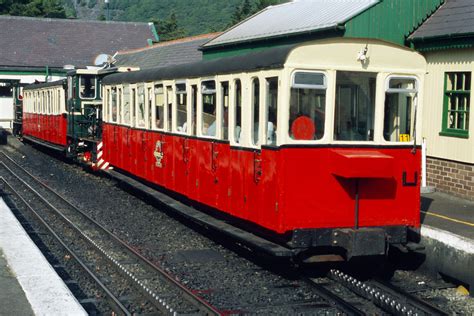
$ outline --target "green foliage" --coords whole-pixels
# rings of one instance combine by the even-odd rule
[[[157,31],[161,41],[166,41],[174,39],[181,38],[186,36],[186,32],[183,28],[178,26],[178,20],[176,15],[173,11],[166,20],[153,19],[152,21],[155,25]]]
[[[58,18],[66,18],[66,13],[61,0],[22,0],[18,1],[4,0],[0,0],[0,13],[5,14],[27,16],[37,17]]]
[[[252,4],[250,0],[243,0],[242,4],[235,7],[230,24],[227,26],[229,27],[238,23],[252,15],[264,9],[269,6],[279,4],[287,1],[283,0],[257,0]]]
[[[121,21],[154,22],[161,40],[165,40],[210,32],[222,31],[270,5],[278,4],[289,0],[229,0],[225,1],[205,0],[110,0],[111,19]],[[20,15],[58,18],[75,17],[74,0],[0,0],[0,14]],[[103,1],[93,0],[79,0],[77,5],[92,10],[103,10],[102,5]],[[97,18],[101,21],[105,16],[105,12]]]

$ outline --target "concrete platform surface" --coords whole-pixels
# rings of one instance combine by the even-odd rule
[[[0,248],[0,302],[2,302],[0,305],[0,315],[22,315],[27,316],[34,315],[31,306],[28,301],[22,289],[15,276],[8,265],[3,253]]]
[[[422,195],[421,216],[421,242],[425,247],[425,253],[426,257],[423,265],[432,272],[440,273],[460,281],[468,285],[470,291],[470,295],[474,297],[474,202],[469,201],[450,196],[446,194],[436,192]]]
[[[85,311],[30,238],[24,230],[4,201],[0,199],[0,249],[3,253],[4,259],[0,257],[0,311],[0,315],[88,315]]]
[[[438,192],[427,194],[422,194],[421,213],[421,221],[422,225],[433,227],[473,240],[474,244],[474,202],[468,201]]]

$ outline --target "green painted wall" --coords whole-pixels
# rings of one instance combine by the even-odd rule
[[[346,28],[345,37],[369,38],[374,38],[392,42],[401,45],[406,45],[406,38],[428,18],[445,0],[382,0],[378,4],[355,17],[346,23]]]

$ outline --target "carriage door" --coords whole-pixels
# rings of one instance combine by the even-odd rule
[[[182,194],[186,195],[187,193],[189,153],[189,143],[188,132],[191,127],[188,121],[188,96],[186,83],[176,83],[175,90],[175,101],[174,114],[173,118],[176,123],[175,131],[177,135],[175,136],[173,141],[174,147],[174,164],[175,186],[175,190]]]
[[[257,77],[252,79],[251,84],[251,118],[250,127],[251,141],[254,148],[245,163],[248,171],[245,177],[245,188],[247,200],[244,206],[244,208],[248,215],[248,219],[255,222],[259,222],[261,194],[261,187],[260,183],[262,176],[262,168],[261,135],[260,131],[262,127],[261,120],[261,111],[260,106],[261,102],[260,93],[260,81]]]
[[[187,115],[190,119],[191,136],[188,140],[187,148],[187,158],[188,160],[186,165],[188,172],[187,179],[188,183],[187,188],[188,196],[193,199],[197,199],[198,198],[197,194],[198,190],[197,189],[196,182],[198,178],[198,166],[197,147],[199,142],[196,137],[197,111],[197,93],[198,89],[197,85],[191,85],[190,96],[187,97],[190,102],[190,113]]]

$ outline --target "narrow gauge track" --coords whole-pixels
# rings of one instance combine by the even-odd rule
[[[374,279],[364,282],[360,281],[353,277],[341,271],[332,269],[327,276],[332,280],[341,284],[356,294],[374,304],[385,312],[394,315],[444,315],[449,315],[448,313],[409,293],[387,282]],[[314,279],[310,281],[317,283]]]
[[[132,315],[132,311],[125,307],[117,296],[113,294],[111,290],[96,276],[88,266],[80,257],[80,256],[67,245],[60,236],[55,233],[53,228],[45,221],[21,195],[7,180],[0,176],[0,181],[3,185],[2,190],[10,193],[8,194],[14,194],[29,210],[37,219],[48,232],[64,249],[70,259],[72,258],[82,269],[86,274],[101,290],[101,295],[96,295],[106,300],[113,311],[120,314],[127,315]]]
[[[385,307],[378,305],[372,298],[360,295],[348,285],[329,276],[325,278],[314,279],[305,283],[317,283],[317,285],[306,285],[311,287],[311,291],[315,294],[311,300],[296,300],[291,302],[285,303],[284,309],[289,311],[290,307],[300,315],[312,314],[310,315],[322,313],[355,315],[376,314],[397,314],[401,315],[446,314],[443,312],[422,312],[418,311],[409,313],[407,309],[403,310],[404,304],[397,307],[403,312],[390,310],[390,307]],[[226,312],[230,312],[250,314],[273,313],[273,309],[271,309],[265,304],[237,304],[230,308],[223,307],[227,305],[221,305],[219,309]],[[295,287],[304,287],[304,277],[294,283]],[[397,296],[397,303],[403,302],[404,295]],[[386,292],[379,288],[379,297],[385,294],[385,298],[387,298]],[[274,301],[271,305],[278,310],[279,304]],[[318,295],[321,299],[315,299]]]
[[[206,302],[179,283],[159,267],[149,261],[112,233],[69,202],[2,152],[2,159],[0,165],[13,176],[8,180],[2,179],[9,191],[16,195],[35,215],[85,269],[104,291],[112,302],[113,309],[121,314],[130,315],[137,313],[155,314],[154,313],[175,315],[184,314],[194,314],[217,315],[221,313]],[[18,173],[22,174],[27,180],[23,179]],[[62,236],[57,232],[62,229]],[[112,276],[123,276],[119,278],[109,277]],[[138,297],[135,293],[142,293]]]

